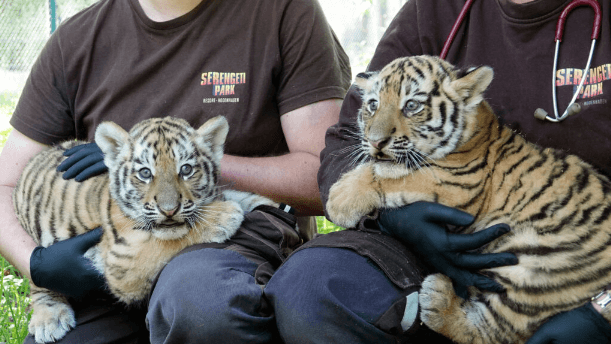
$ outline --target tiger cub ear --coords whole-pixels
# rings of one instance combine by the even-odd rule
[[[112,122],[103,122],[97,126],[95,134],[95,141],[104,154],[104,162],[109,168],[114,165],[114,162],[118,160],[117,158],[122,149],[129,141],[129,136],[128,132],[118,125]]]
[[[368,89],[371,82],[374,78],[375,76],[379,74],[379,72],[362,72],[364,73],[359,73],[356,77],[354,83],[360,90],[363,90]]]
[[[208,147],[212,150],[213,158],[219,163],[223,155],[223,148],[229,129],[228,122],[224,116],[217,116],[207,121],[196,130],[199,136],[197,139],[197,144],[201,147]]]
[[[481,66],[483,67],[472,68],[467,71],[465,75],[456,80],[452,81],[451,86],[464,100],[467,107],[476,107],[483,99],[482,94],[488,87],[492,81],[494,73],[492,68],[487,66]]]

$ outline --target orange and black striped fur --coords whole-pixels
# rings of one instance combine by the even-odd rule
[[[244,203],[251,202],[251,208],[259,204],[276,204],[266,198],[236,191],[220,192],[217,184],[221,159],[228,128],[226,118],[219,116],[208,121],[195,131],[185,120],[170,117],[146,120],[133,127],[129,133],[114,123],[108,122],[100,124],[95,133],[95,140],[104,153],[109,173],[82,181],[64,180],[55,168],[64,160],[63,151],[83,142],[66,142],[43,152],[34,157],[25,168],[13,194],[15,210],[20,223],[39,245],[48,246],[100,226],[104,227],[101,243],[86,252],[94,266],[105,275],[109,291],[120,301],[129,305],[143,301],[150,291],[154,277],[171,258],[184,248],[193,244],[207,242],[223,242],[235,233],[243,219]],[[33,313],[29,328],[37,342],[51,342],[61,338],[75,325],[74,313],[63,295],[30,284]]]
[[[380,71],[357,76],[356,85],[360,88],[363,102],[358,119],[360,146],[354,154],[361,154],[364,161],[341,177],[331,188],[327,208],[330,218],[339,225],[352,228],[362,216],[372,213],[375,209],[397,207],[417,201],[432,201],[464,210],[476,216],[475,223],[461,232],[471,233],[498,223],[508,223],[513,231],[488,245],[482,252],[514,252],[519,259],[519,265],[489,269],[485,272],[508,289],[506,293],[483,292],[471,287],[467,301],[455,296],[450,279],[440,274],[429,275],[424,281],[420,293],[421,318],[429,327],[459,343],[523,343],[552,315],[584,305],[611,282],[611,185],[608,179],[579,158],[553,149],[537,147],[500,123],[482,95],[492,80],[493,73],[490,67],[475,68],[463,75],[451,65],[436,57],[421,56],[396,59]],[[607,309],[603,314],[610,321],[611,312]]]

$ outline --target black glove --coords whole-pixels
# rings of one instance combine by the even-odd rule
[[[62,177],[65,179],[75,178],[76,181],[80,182],[92,177],[106,172],[108,169],[104,162],[104,154],[94,141],[91,143],[79,145],[65,151],[64,155],[69,157],[61,163],[57,168],[57,172],[65,172]]]
[[[495,292],[504,292],[504,287],[493,280],[476,272],[481,269],[517,264],[519,259],[512,253],[478,254],[466,252],[478,248],[509,232],[510,228],[505,224],[498,224],[479,232],[471,234],[455,234],[447,231],[444,225],[461,226],[468,226],[474,221],[474,217],[468,213],[436,203],[417,202],[410,205],[395,209],[385,209],[381,211],[378,222],[382,231],[398,239],[420,256],[428,265],[452,279],[456,294],[464,299],[468,297],[467,286],[474,286],[480,289]]]
[[[555,315],[542,325],[532,337],[528,340],[526,344],[577,344],[581,343],[594,344],[602,344],[611,343],[611,326],[603,316],[594,309],[591,303],[587,304],[573,310]]]
[[[100,241],[102,234],[102,228],[97,228],[89,232],[54,244],[46,248],[40,246],[34,249],[30,261],[30,272],[33,283],[37,286],[46,288],[74,298],[81,298],[91,292],[105,291],[105,281],[103,275],[94,269],[91,261],[83,256],[86,251]]]

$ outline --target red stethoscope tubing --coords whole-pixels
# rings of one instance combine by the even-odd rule
[[[565,22],[570,12],[575,8],[581,6],[590,6],[594,10],[595,14],[591,39],[598,39],[600,33],[600,29],[602,20],[602,12],[599,3],[595,0],[574,0],[565,7],[558,20],[556,30],[555,41],[561,41],[563,36]]]
[[[440,56],[442,59],[446,59],[449,50],[454,40],[456,35],[464,20],[474,0],[467,0],[463,7],[450,32],[445,42]]]
[[[557,24],[555,37],[556,41],[562,40],[564,29],[564,25],[569,13],[576,7],[586,5],[591,6],[595,12],[595,17],[591,39],[596,39],[599,37],[602,14],[600,6],[596,0],[575,0],[566,6],[558,20]],[[442,49],[440,56],[443,59],[445,59],[458,31],[471,7],[474,0],[467,0],[464,5],[447,38]]]

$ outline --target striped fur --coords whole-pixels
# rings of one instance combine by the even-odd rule
[[[185,120],[170,117],[146,120],[133,127],[129,133],[114,123],[106,122],[97,127],[95,140],[104,153],[109,173],[88,179],[82,183],[63,179],[55,169],[63,159],[63,151],[82,142],[66,142],[43,152],[33,158],[25,168],[13,194],[15,210],[21,224],[40,246],[47,246],[85,232],[99,226],[103,226],[103,236],[100,243],[86,253],[98,270],[104,273],[109,290],[123,303],[130,305],[144,300],[150,291],[153,278],[174,255],[189,245],[205,242],[223,242],[236,232],[243,218],[244,209],[233,199],[250,198],[250,194],[233,191],[226,201],[218,186],[219,168],[228,127],[226,119],[219,116],[210,120],[195,131]],[[31,297],[34,312],[29,327],[37,342],[51,342],[63,337],[75,324],[73,312],[63,295],[32,285]],[[260,204],[275,204],[270,200],[257,196]]]
[[[395,60],[378,73],[358,75],[356,83],[362,92],[363,104],[359,114],[357,134],[362,143],[351,152],[356,167],[342,176],[331,188],[327,209],[330,218],[339,225],[351,227],[362,217],[377,209],[397,207],[417,201],[433,201],[464,210],[476,216],[476,223],[460,232],[471,233],[498,223],[508,223],[513,231],[488,245],[481,252],[514,252],[519,259],[519,265],[489,269],[485,272],[508,289],[500,295],[471,288],[469,301],[456,297],[450,280],[439,273],[425,278],[420,294],[421,318],[429,327],[459,343],[524,343],[549,316],[583,305],[611,282],[611,185],[608,179],[577,157],[557,150],[538,147],[500,124],[482,95],[492,79],[493,73],[490,67],[480,67],[461,76],[450,64],[435,57],[419,56]],[[602,314],[610,321],[611,317],[608,310]]]

